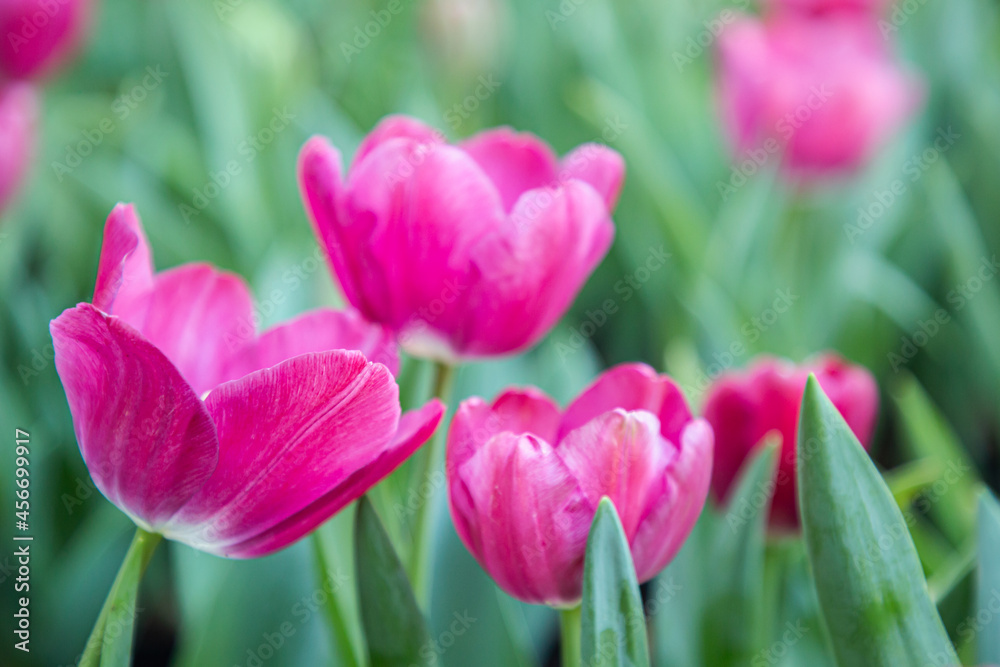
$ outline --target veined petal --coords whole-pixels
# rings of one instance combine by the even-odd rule
[[[50,327],[54,343],[56,368],[64,386],[81,452],[96,486],[112,502],[145,528],[156,530],[199,490],[216,466],[219,446],[215,430],[206,408],[169,359],[121,319],[104,314],[91,304],[80,304],[54,319]]]
[[[692,418],[681,391],[669,377],[659,375],[646,364],[633,363],[619,365],[603,373],[568,406],[562,420],[559,431],[560,440],[568,433],[595,418],[618,407],[626,411],[643,410],[655,415],[660,419],[661,433],[670,442],[679,442],[681,431]]]
[[[631,540],[631,550],[640,583],[649,580],[671,562],[691,532],[704,506],[709,489],[713,459],[713,434],[710,426],[703,419],[696,419],[683,428],[676,454],[651,489],[648,510]]]
[[[239,546],[295,517],[364,468],[379,459],[396,435],[400,416],[397,385],[384,365],[368,363],[360,352],[339,350],[302,355],[215,388],[204,401],[218,429],[220,448],[219,465],[197,495],[177,513],[164,535],[220,555],[246,552]],[[273,543],[256,548],[273,548]]]
[[[461,466],[451,485],[461,487],[461,494],[450,493],[453,515],[460,515],[467,531],[460,531],[460,537],[479,562],[505,591],[526,602],[564,606],[578,601],[581,593],[583,559],[587,535],[595,508],[583,494],[577,482],[549,444],[533,436],[503,433],[492,438]]]
[[[97,308],[109,314],[117,315],[137,328],[141,328],[145,315],[148,295],[153,286],[153,268],[151,252],[139,217],[132,204],[117,204],[108,217],[105,226],[101,254],[92,302]]]
[[[392,472],[432,436],[444,414],[444,405],[435,398],[420,409],[404,413],[401,418],[398,431],[389,446],[372,462],[356,471],[342,483],[302,510],[269,529],[239,544],[227,547],[225,556],[236,558],[251,558],[266,555],[283,548],[303,537],[359,497]]]
[[[207,264],[188,264],[157,274],[154,279],[154,287],[148,298],[145,317],[139,328],[145,337],[167,355],[198,394],[202,395],[221,382],[230,357],[255,339],[252,297],[243,279],[235,275],[220,271]]]
[[[359,350],[370,362],[383,363],[395,376],[399,367],[398,351],[392,334],[382,326],[367,322],[355,311],[340,311],[322,309],[307,313],[269,329],[256,340],[242,348],[230,361],[224,376],[225,381],[237,379],[258,370],[274,366],[290,358],[311,352],[320,352],[328,350]]]

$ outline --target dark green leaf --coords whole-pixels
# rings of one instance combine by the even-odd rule
[[[890,667],[931,664],[952,665],[960,664],[929,593],[906,521],[874,465],[814,377],[810,376],[802,403],[798,447],[799,498],[804,533],[820,605],[838,664],[842,667]]]
[[[418,651],[430,642],[426,625],[402,565],[377,514],[366,497],[359,501],[355,526],[355,561],[357,569],[358,589],[362,623],[367,641],[371,667],[409,667],[424,661]]]
[[[585,665],[596,667],[642,667],[650,665],[643,605],[627,540],[613,503],[605,497],[599,505],[588,539],[585,559],[581,625],[582,659]]]

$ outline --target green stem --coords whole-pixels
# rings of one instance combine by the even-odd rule
[[[411,488],[419,489],[426,481],[431,492],[428,497],[422,498],[416,512],[413,528],[413,542],[409,560],[409,574],[416,598],[424,609],[428,608],[432,576],[432,537],[434,530],[433,513],[435,485],[429,483],[434,472],[442,468],[444,455],[443,446],[447,425],[442,423],[428,445],[419,453],[415,462],[415,474],[411,479]],[[456,368],[438,361],[436,368],[433,395],[446,404],[451,392]]]
[[[561,647],[562,667],[581,667],[581,614],[582,606],[579,605],[570,609],[564,609],[560,611]]]
[[[162,539],[161,535],[147,532],[138,527],[136,533],[106,599],[79,663],[79,667],[98,667],[102,660],[102,651],[107,648],[105,638],[105,631],[110,619],[121,626],[115,638],[127,636],[125,646],[130,648],[138,588],[139,583],[157,546]]]
[[[347,622],[338,600],[338,594],[332,584],[334,580],[328,563],[325,545],[318,529],[312,535],[315,556],[318,566],[321,585],[327,596],[327,601],[324,606],[327,618],[332,631],[332,640],[334,644],[334,653],[338,657],[337,664],[343,664],[350,667],[355,667],[359,664]]]

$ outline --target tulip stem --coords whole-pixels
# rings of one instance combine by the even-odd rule
[[[562,667],[581,667],[581,605],[572,608],[560,610],[561,645],[560,646]]]
[[[79,667],[97,667],[102,661],[102,651],[110,648],[112,642],[125,642],[124,646],[130,649],[135,617],[137,595],[139,583],[162,536],[137,528],[136,533],[106,599],[79,663]],[[106,640],[105,632],[111,624],[117,628],[113,637],[109,634]]]
[[[434,472],[442,468],[444,454],[443,447],[446,424],[442,423],[428,444],[415,460],[416,467],[414,475],[411,479],[411,488],[419,489],[427,482],[427,487],[431,489],[431,494],[424,498],[417,508],[413,525],[412,544],[409,561],[409,574],[417,601],[425,610],[429,606],[432,577],[432,535],[434,531],[433,513],[435,484],[429,483]],[[438,361],[435,365],[435,374],[433,396],[447,404],[450,395],[455,374],[455,367]]]

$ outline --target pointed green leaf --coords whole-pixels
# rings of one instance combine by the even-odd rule
[[[605,667],[649,667],[649,656],[643,605],[626,536],[614,506],[607,497],[600,501],[588,538],[584,569],[581,634],[583,664]]]
[[[799,428],[798,457],[799,498],[804,534],[823,617],[840,667],[872,667],[933,664],[955,665],[960,664],[928,591],[921,566],[905,520],[878,471],[835,407],[822,391],[814,377],[810,376],[803,399]]]
[[[364,496],[358,504],[355,528],[355,558],[362,623],[367,641],[371,667],[408,667],[424,662],[418,651],[430,641],[427,628],[402,564],[394,551],[388,536],[371,503]]]
[[[722,522],[718,525],[712,556],[716,571],[711,578],[706,622],[703,628],[705,664],[748,664],[758,649],[765,619],[762,613],[764,565],[767,523],[775,484],[776,453],[779,443],[769,438],[758,448],[756,453],[744,466]]]
[[[1000,615],[993,611],[1000,600],[1000,504],[987,489],[982,492],[979,503],[978,522],[979,548],[979,570],[977,592],[977,607],[976,620],[986,616],[984,610],[989,612],[989,620],[978,628],[977,658],[979,664],[1000,664]]]

